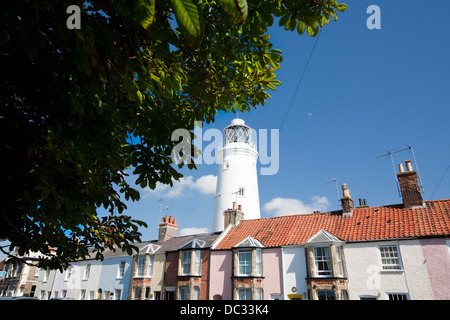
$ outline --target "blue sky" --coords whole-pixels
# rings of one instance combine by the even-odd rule
[[[336,178],[341,196],[341,183],[347,183],[354,199],[365,198],[371,206],[401,203],[390,157],[376,158],[381,155],[413,146],[424,189],[424,199],[442,199],[450,197],[450,171],[443,177],[444,172],[450,164],[450,104],[447,97],[450,87],[450,29],[447,22],[447,14],[450,10],[450,1],[440,0],[428,5],[418,1],[355,0],[346,2],[350,8],[347,12],[339,14],[339,21],[328,24],[322,32],[301,83],[279,135],[279,172],[275,175],[259,175],[261,217],[269,217],[281,214],[309,213],[315,210],[326,211],[339,209],[335,183],[326,183]],[[182,169],[186,179],[172,189],[161,186],[155,191],[143,190],[141,202],[129,204],[129,214],[148,223],[150,228],[141,230],[144,240],[156,238],[161,204],[157,199],[163,199],[161,216],[170,215],[176,217],[182,233],[211,231],[214,207],[214,178],[217,174],[217,165],[200,164],[197,170]],[[274,47],[282,50],[284,59],[276,77],[282,82],[265,106],[240,115],[253,129],[280,129],[316,39],[305,35],[299,35],[274,25],[269,31]],[[365,23],[370,16],[366,11],[370,5],[378,5],[381,10],[381,29],[369,30]],[[215,123],[203,127],[222,130],[236,115],[231,114],[218,114]],[[414,162],[411,151],[407,150],[393,154],[395,167],[409,159]],[[435,190],[442,177],[439,188]]]
[[[276,75],[283,85],[270,93],[272,97],[265,106],[239,116],[253,129],[279,129],[279,169],[276,175],[259,175],[259,192],[262,218],[285,214],[309,213],[315,210],[326,211],[339,210],[335,184],[327,183],[336,178],[341,196],[341,184],[346,182],[354,200],[365,197],[370,206],[384,205],[401,203],[390,158],[378,156],[413,146],[423,184],[425,200],[450,198],[450,169],[444,174],[450,163],[450,104],[447,96],[450,91],[450,28],[448,24],[450,1],[440,0],[425,3],[417,0],[353,0],[344,2],[349,5],[349,10],[339,14],[339,20],[326,25],[320,36],[298,91],[294,94],[316,39],[285,30],[275,24],[269,31],[274,48],[282,49],[284,59]],[[181,233],[212,231],[215,189],[216,165],[200,164],[197,170],[181,169],[186,178],[172,188],[160,186],[155,190],[141,190],[141,201],[128,204],[128,216],[148,222],[149,228],[141,228],[142,240],[157,239],[157,226],[162,216],[171,215],[177,218]],[[381,10],[381,29],[369,30],[365,23],[370,16],[366,11],[370,5],[378,5]],[[210,128],[223,129],[237,116],[231,113],[218,115],[214,123],[204,126],[204,131]],[[397,164],[413,158],[409,149],[393,155],[396,171]]]

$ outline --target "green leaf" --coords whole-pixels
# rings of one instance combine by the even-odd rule
[[[289,20],[290,15],[289,13],[284,15],[280,18],[279,22],[279,26],[283,26],[286,25]]]
[[[311,36],[316,36],[318,32],[319,28],[319,26],[317,22],[314,22],[313,24],[307,27],[307,33]]]
[[[247,1],[245,0],[216,0],[223,9],[233,20],[235,22],[239,25],[240,25],[244,22],[247,17],[248,13],[248,8]]]
[[[199,14],[198,9],[195,4],[193,4],[191,0],[171,0],[172,5],[173,5],[177,22],[182,31],[182,32],[188,43],[192,47],[198,47],[201,41],[202,26]]]
[[[299,21],[297,27],[297,31],[300,35],[303,34],[306,28],[306,24],[302,21]]]
[[[155,18],[155,0],[138,0],[135,9],[136,16],[139,22],[142,26],[143,27],[148,30],[152,24]]]

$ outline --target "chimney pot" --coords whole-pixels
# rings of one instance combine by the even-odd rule
[[[407,170],[408,171],[413,171],[412,164],[411,166],[411,162],[410,160],[406,160],[405,162]]]
[[[401,164],[398,164],[399,170],[400,173],[405,172],[403,165],[404,164],[399,163]]]
[[[351,197],[351,193],[346,184],[342,184],[343,196],[341,199],[342,208],[343,216],[352,216],[354,207],[354,202],[352,198]]]
[[[233,203],[233,208],[232,206],[233,210],[236,210],[236,204],[238,203],[234,202]]]
[[[158,241],[165,241],[171,238],[176,237],[177,237],[178,233],[179,226],[177,225],[176,224],[176,219],[173,218],[173,216],[166,216],[162,218],[162,222],[159,226],[159,230]]]
[[[241,211],[242,211],[242,205],[238,205],[238,210]]]

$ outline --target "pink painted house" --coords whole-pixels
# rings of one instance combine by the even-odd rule
[[[420,241],[427,271],[434,299],[437,300],[450,300],[450,238],[433,238],[429,239],[421,239]]]
[[[283,293],[282,282],[281,248],[266,248],[259,243],[256,239],[249,237],[235,247],[224,250],[211,250],[211,270],[210,295],[209,300],[260,300],[279,299]]]

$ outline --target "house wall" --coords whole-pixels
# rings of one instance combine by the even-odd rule
[[[94,291],[93,298],[97,298],[98,284],[102,269],[101,266],[101,262],[97,260],[85,260],[83,261],[77,261],[74,266],[75,266],[73,274],[76,280],[74,282],[75,287],[72,293],[71,297],[77,300],[81,300],[81,290],[86,290],[85,300],[89,300],[91,296],[91,292]],[[91,265],[88,279],[84,279],[86,267],[89,263]]]
[[[305,255],[305,249],[301,247],[292,246],[288,247],[282,247],[282,268],[284,277],[283,278],[283,299],[289,299],[288,295],[293,294],[301,294],[303,299],[307,299],[307,284],[305,279],[307,276],[306,262]]]
[[[425,239],[419,240],[422,246],[422,250],[433,294],[434,299],[439,300],[450,300],[450,238],[435,238],[431,239]]]
[[[209,296],[209,292],[210,274],[209,269],[210,271],[210,250],[201,250],[201,277],[200,290],[200,294],[199,299],[202,300],[207,300]]]
[[[50,294],[50,298],[52,293],[54,281],[56,274],[57,270],[50,270],[48,274],[47,278],[44,278],[47,276],[45,275],[46,271],[47,270],[41,269],[39,273],[38,283],[37,283],[35,296],[42,300],[47,300],[49,297],[49,292]],[[43,296],[42,294],[43,291]]]
[[[86,260],[82,261],[78,261],[71,264],[72,270],[70,277],[66,278],[67,269],[62,272],[56,271],[51,298],[56,298],[56,292],[58,292],[58,298],[61,298],[63,290],[67,290],[66,298],[72,298],[78,301],[81,297],[81,289],[86,289],[86,299],[90,299],[89,291],[94,291],[94,299],[97,298],[98,283],[102,269],[101,266],[100,261],[96,260]],[[89,279],[83,279],[86,265],[90,263],[91,265]]]
[[[409,299],[417,300],[426,299],[433,299],[431,288],[427,273],[425,259],[422,253],[421,245],[419,240],[401,240],[399,241],[385,241],[373,242],[347,243],[344,247],[344,256],[348,278],[348,289],[349,299],[359,300],[363,296],[372,296],[382,300],[388,299],[387,293],[405,293],[409,295]],[[379,248],[380,245],[394,245],[398,243],[403,270],[394,270],[388,271],[382,270],[381,259]]]
[[[118,299],[115,297],[116,291],[117,289],[121,290],[121,295],[118,300],[127,300],[128,298],[130,283],[131,274],[132,256],[121,256],[119,257],[105,258],[102,263],[101,269],[101,273],[98,282],[98,289],[102,289],[102,299],[106,299],[106,292],[108,291],[112,294],[114,294],[114,296],[110,296],[110,299]],[[119,277],[119,269],[121,261],[125,261],[125,271],[123,277]],[[92,265],[91,268],[92,271]]]
[[[264,282],[264,286],[263,290],[264,296],[264,300],[268,300],[272,298],[276,295],[277,296],[281,295],[283,291],[282,268],[282,257],[281,248],[271,248],[267,249],[262,249],[262,257]]]
[[[213,281],[210,281],[209,300],[213,300],[215,295],[220,295],[223,300],[232,300],[232,283],[231,279],[232,275],[232,251],[211,251],[210,260],[210,277]]]
[[[155,296],[154,292],[156,291],[161,292],[161,299],[163,298],[162,295],[163,292],[164,278],[165,256],[166,258],[165,253],[161,254],[155,254],[153,259],[153,272],[152,276],[151,293],[153,294],[153,298],[154,300]]]
[[[174,251],[176,252],[170,252],[166,253],[165,277],[164,282],[164,295],[163,293],[164,300],[166,299],[166,295],[167,291],[174,291],[175,293],[175,299],[177,299],[176,294],[176,290],[178,278],[178,258],[179,254],[178,251]]]

